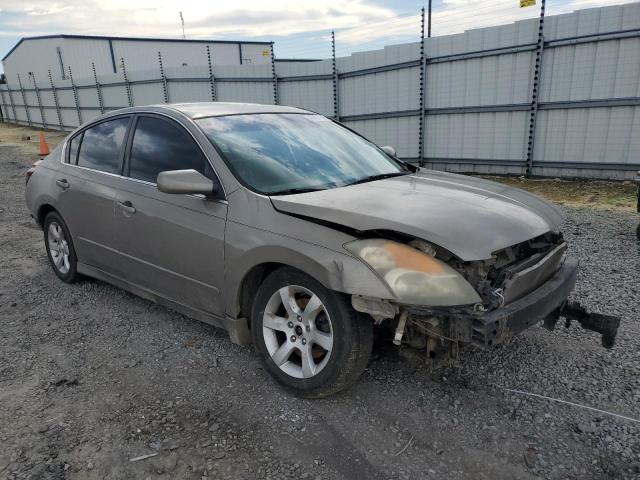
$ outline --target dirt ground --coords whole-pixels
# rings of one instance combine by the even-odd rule
[[[558,179],[529,179],[514,177],[484,177],[491,180],[524,189],[541,196],[555,203],[571,207],[585,207],[597,209],[627,212],[637,211],[637,186],[631,181],[620,182],[598,181],[564,180]]]
[[[380,344],[360,381],[347,392],[322,401],[302,400],[283,393],[268,376],[251,347],[234,346],[223,332],[100,282],[88,280],[70,286],[57,280],[47,263],[42,234],[24,207],[24,172],[37,155],[37,143],[21,140],[33,131],[2,125],[0,129],[0,288],[0,479],[199,479],[420,479],[597,479],[640,478],[640,278],[640,246],[633,233],[639,216],[628,208],[629,187],[621,184],[566,184],[511,181],[555,199],[563,192],[567,193],[565,234],[583,266],[574,298],[595,309],[621,315],[622,325],[616,348],[604,351],[595,335],[575,327],[550,332],[535,326],[508,345],[488,352],[468,351],[461,355],[461,365],[437,375],[389,346]],[[593,189],[604,209],[567,206],[586,197],[581,192]],[[622,418],[517,392],[533,393],[619,414]],[[60,135],[46,134],[52,145]]]

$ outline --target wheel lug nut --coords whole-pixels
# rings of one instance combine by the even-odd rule
[[[296,340],[296,336],[292,335],[290,339],[292,341],[290,342],[295,342]]]
[[[292,322],[288,322],[288,326],[289,328],[293,328],[293,324]]]
[[[302,321],[302,317],[301,316],[297,316],[297,321],[300,321],[298,322]]]
[[[303,345],[306,345],[307,344],[307,340],[304,338],[302,338],[302,341],[301,341]]]
[[[307,325],[306,327],[306,331],[309,332],[310,332],[310,326]]]

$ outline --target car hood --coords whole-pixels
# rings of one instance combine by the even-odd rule
[[[414,174],[314,192],[271,197],[274,207],[279,211],[348,227],[358,231],[379,230],[395,231],[423,239],[440,246],[465,261],[488,259],[496,251],[530,239],[557,228],[563,220],[563,215],[555,206],[528,192],[479,178],[422,169]]]

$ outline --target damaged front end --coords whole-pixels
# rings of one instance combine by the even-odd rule
[[[392,328],[393,341],[396,345],[405,344],[424,351],[430,359],[445,361],[456,358],[460,347],[471,346],[487,349],[506,342],[522,331],[542,321],[547,329],[553,330],[561,317],[565,317],[567,328],[574,319],[584,328],[601,334],[603,347],[611,348],[614,344],[620,321],[618,317],[589,312],[578,303],[567,300],[575,285],[578,268],[578,261],[566,256],[567,245],[560,234],[551,232],[504,249],[494,254],[490,260],[463,262],[444,250],[421,241],[413,241],[408,244],[439,259],[461,275],[477,293],[479,301],[472,304],[451,306],[425,306],[352,296],[352,304],[357,311],[370,314],[379,324],[385,319],[392,319],[386,325]]]

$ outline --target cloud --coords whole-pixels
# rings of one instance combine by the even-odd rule
[[[183,12],[187,34],[191,38],[235,36],[246,37],[282,36],[303,32],[349,27],[367,22],[382,20],[396,15],[391,8],[368,5],[364,1],[334,0],[315,0],[311,2],[284,0],[272,0],[268,2],[253,0],[235,0],[231,2],[220,2],[208,0],[187,0],[180,2],[165,0],[68,0],[63,4],[41,0],[0,0],[2,35],[31,35],[45,33],[67,33],[132,36],[163,36],[176,37],[181,35],[179,11]]]
[[[329,54],[326,45],[318,46],[319,42],[326,43],[328,30],[335,29],[341,53],[378,47],[390,44],[417,40],[420,32],[419,14],[413,1],[403,0],[331,0],[296,1],[292,0],[235,0],[226,2],[207,0],[70,0],[59,1],[40,0],[0,0],[0,37],[15,38],[58,33],[95,35],[172,37],[179,38],[182,34],[178,12],[183,11],[187,38],[273,39],[290,55],[296,55],[296,50],[316,56]],[[434,36],[463,32],[470,29],[509,23],[538,16],[539,6],[519,9],[517,0],[444,0],[434,9],[432,23]],[[571,12],[578,9],[624,3],[632,0],[556,0],[547,6],[547,15]],[[416,10],[414,14],[401,15],[401,10]]]

